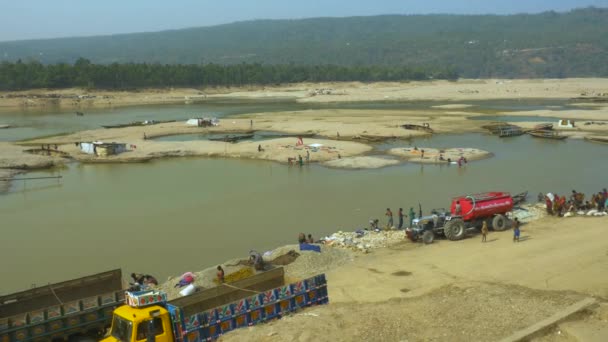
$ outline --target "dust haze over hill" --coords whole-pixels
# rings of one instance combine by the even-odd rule
[[[391,66],[453,66],[462,77],[575,77],[608,76],[608,8],[585,8],[564,13],[548,12],[537,14],[497,15],[391,15],[364,17],[301,19],[297,20],[255,20],[215,26],[156,32],[104,36],[6,42],[0,43],[0,61],[37,60],[43,63],[72,63],[81,57],[103,64],[137,62],[171,64],[237,64],[244,63],[325,65],[330,64],[348,66],[360,65]]]

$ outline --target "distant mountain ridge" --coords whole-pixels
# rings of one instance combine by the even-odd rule
[[[0,61],[38,60],[44,63],[72,63],[82,56],[95,63],[123,63],[138,62],[172,64],[199,64],[204,63],[231,64],[246,63],[322,65],[331,64],[348,66],[365,65],[452,66],[464,77],[575,77],[608,76],[608,8],[585,8],[564,13],[548,12],[537,14],[499,15],[390,15],[363,17],[302,19],[294,20],[255,20],[215,26],[146,33],[123,34],[119,35],[4,42],[0,43]]]

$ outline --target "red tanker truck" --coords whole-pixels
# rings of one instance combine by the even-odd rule
[[[467,230],[476,229],[480,228],[484,221],[487,221],[488,227],[492,228],[496,231],[500,231],[504,230],[510,226],[510,222],[505,215],[513,209],[514,203],[514,198],[508,192],[489,192],[479,194],[460,196],[452,199],[449,214],[442,210],[433,210],[431,215],[423,217],[413,220],[413,226],[406,231],[408,237],[414,241],[420,238],[426,243],[432,243],[436,234],[444,235],[448,239],[454,241],[464,238]],[[526,192],[515,196],[519,202],[519,197],[525,196]]]

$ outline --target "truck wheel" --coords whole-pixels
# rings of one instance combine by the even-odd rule
[[[465,226],[463,221],[459,219],[455,219],[448,222],[444,227],[444,234],[446,238],[452,241],[455,241],[463,239],[465,235]]]
[[[433,243],[435,235],[433,231],[432,230],[428,230],[424,232],[422,236],[422,239],[425,244],[429,244]]]
[[[492,226],[495,231],[502,231],[506,229],[508,225],[508,221],[506,217],[500,214],[498,214],[493,218],[492,222]]]

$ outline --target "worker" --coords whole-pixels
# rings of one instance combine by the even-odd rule
[[[305,243],[307,242],[306,237],[304,233],[299,233],[298,239],[298,243],[301,244]]]
[[[403,210],[402,208],[399,208],[398,215],[398,229],[402,229],[403,227],[403,219],[404,215]]]
[[[462,212],[462,209],[459,201],[456,201],[455,208],[455,214],[456,216],[460,216]]]
[[[310,244],[314,243],[314,240],[311,234],[308,234],[307,242]]]
[[[413,226],[413,221],[415,217],[415,212],[413,208],[414,207],[410,207],[410,209],[408,215],[410,220],[409,227],[412,228]]]
[[[424,159],[425,150],[423,149],[420,150],[421,154],[421,159]]]
[[[261,144],[259,145],[258,146],[258,152],[261,152],[262,150]]]
[[[513,224],[513,230],[514,234],[513,238],[513,242],[519,242],[520,240],[520,223],[518,219],[519,218],[515,218]]]
[[[393,227],[393,214],[389,207],[388,209],[387,207],[385,215],[386,216],[388,217],[387,224],[387,228],[389,228],[389,229]]]
[[[224,280],[225,273],[221,265],[218,265],[217,268],[217,279],[220,284],[223,283],[224,283],[225,278]]]
[[[180,277],[180,281],[173,287],[183,287],[192,284],[194,281],[194,274],[191,272],[186,272]]]
[[[374,230],[378,229],[378,224],[379,220],[377,219],[370,219],[369,222],[370,226],[370,230]]]
[[[145,131],[143,134],[143,139],[146,140],[147,138]]]
[[[488,230],[488,225],[486,220],[484,220],[482,226],[481,230],[482,238],[482,242],[486,242],[487,238]]]
[[[309,163],[310,161],[310,154],[309,150],[306,150],[306,155],[305,159],[306,157],[306,162]]]
[[[261,254],[256,251],[252,250],[250,252],[250,263],[252,263],[253,264],[255,269],[258,270],[263,270],[264,268],[264,261]]]
[[[301,155],[299,153],[298,158],[298,160],[299,166],[303,166],[303,159]]]

